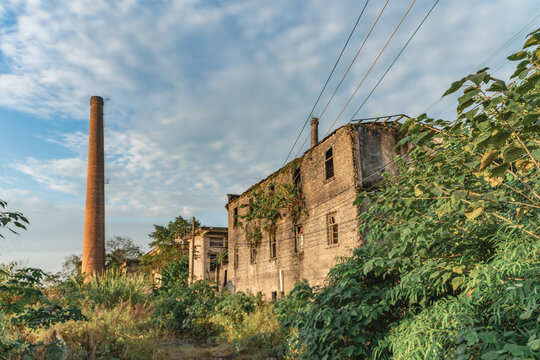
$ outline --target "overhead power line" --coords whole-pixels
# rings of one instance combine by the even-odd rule
[[[416,2],[416,0],[413,0],[411,4],[402,18],[381,50],[360,82],[336,118],[329,128],[325,136],[326,136],[331,132],[332,128],[337,121],[341,116],[351,101],[371,71],[390,42],[405,19]]]
[[[299,139],[311,117],[329,82],[343,54],[362,17],[369,2],[369,0],[367,0],[360,14],[357,19],[355,24],[348,37],[329,75],[311,110],[306,119],[301,130],[293,144],[286,158],[282,167],[286,164],[291,154]]]
[[[360,53],[371,34],[377,24],[385,9],[389,1],[387,0],[385,4],[372,26],[361,45],[350,64],[333,93],[320,115],[319,118],[320,119],[322,118],[331,101],[332,101],[335,95],[345,79]]]
[[[351,120],[355,118],[358,113],[363,107],[382,81],[393,66],[406,48],[419,30],[431,13],[440,0],[436,0],[436,1],[422,20],[408,40],[396,56],[390,65],[381,77],[357,110],[352,117]]]

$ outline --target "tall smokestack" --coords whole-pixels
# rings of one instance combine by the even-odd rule
[[[315,147],[318,143],[318,125],[319,119],[315,117],[312,117],[311,122],[311,148]]]
[[[104,146],[103,123],[103,108],[104,102],[102,97],[98,96],[92,96],[90,100],[90,113],[89,146],[86,203],[82,266],[82,272],[85,276],[93,274],[98,275],[104,270],[105,254],[105,215],[104,192]]]

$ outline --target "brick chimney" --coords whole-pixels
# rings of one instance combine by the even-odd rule
[[[83,247],[82,268],[82,272],[85,276],[85,282],[88,278],[87,275],[98,275],[103,272],[105,259],[105,221],[104,188],[104,145],[103,122],[103,98],[99,96],[92,96],[90,100],[90,121],[87,183],[86,204]]]
[[[315,117],[312,117],[311,122],[311,148],[315,147],[318,143],[318,125],[319,119]]]

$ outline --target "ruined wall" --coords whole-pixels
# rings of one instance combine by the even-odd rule
[[[189,263],[190,275],[192,271],[195,282],[198,280],[211,279],[217,280],[220,271],[218,265],[218,271],[211,269],[211,265],[212,259],[215,263],[215,258],[227,245],[227,228],[215,228],[211,230],[203,228],[196,232],[193,243],[190,240],[190,254],[191,256],[193,249],[193,245],[195,246],[193,258],[190,256],[190,264]],[[213,246],[212,239],[222,239],[224,247],[217,246]]]
[[[300,161],[300,168],[302,180],[302,190],[306,212],[296,221],[286,210],[281,211],[282,217],[276,223],[277,257],[270,258],[270,234],[265,231],[257,248],[256,262],[251,263],[250,258],[250,246],[244,230],[241,226],[234,226],[234,209],[237,208],[240,215],[249,211],[249,207],[241,208],[242,203],[248,205],[250,197],[249,191],[228,203],[229,220],[229,256],[228,273],[229,287],[236,291],[256,293],[260,291],[268,298],[272,298],[272,292],[289,292],[298,280],[306,278],[311,286],[322,284],[330,267],[334,265],[338,257],[349,255],[351,250],[359,245],[357,217],[357,208],[353,204],[356,193],[356,181],[353,146],[354,135],[351,127],[343,127],[306,153]],[[338,226],[338,244],[328,245],[328,237],[327,215],[335,213]],[[257,185],[266,189],[271,182],[282,183],[292,183],[293,177],[292,171],[284,171],[276,177],[272,176]],[[334,176],[326,180],[325,167],[325,153],[331,146],[333,154]],[[302,224],[304,233],[303,244],[303,252],[295,252],[295,228]],[[235,247],[238,249],[238,267],[234,266]]]
[[[404,134],[400,132],[392,125],[379,125],[357,125],[355,133],[355,142],[357,145],[356,156],[360,161],[360,165],[357,169],[358,186],[368,188],[376,184],[382,180],[382,173],[385,171],[394,174],[399,170],[394,160],[398,155],[405,155],[408,149],[408,145],[403,145],[396,148],[397,143],[403,138]]]

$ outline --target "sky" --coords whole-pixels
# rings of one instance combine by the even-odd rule
[[[8,210],[22,212],[31,221],[28,230],[13,236],[0,228],[0,263],[15,262],[53,272],[60,271],[65,256],[82,252],[90,97],[94,95],[105,97],[106,207],[106,237],[129,236],[146,251],[154,223],[164,225],[177,216],[196,217],[207,226],[227,226],[226,193],[240,193],[283,165],[366,1],[355,0],[327,1],[195,0],[1,0],[0,11],[0,199],[8,201]],[[487,65],[495,76],[507,80],[513,64],[504,59],[521,48],[527,33],[540,26],[540,10],[537,0],[441,0],[356,118],[404,113],[413,117],[423,113],[450,120],[455,117],[456,97],[440,98],[452,82]],[[342,115],[338,116],[410,5],[410,0],[389,0],[375,28],[319,122],[320,136],[348,122],[436,0],[417,0],[411,10]],[[319,117],[386,1],[371,0],[313,114]],[[301,154],[308,145],[299,146],[309,134],[304,131],[291,155]]]

